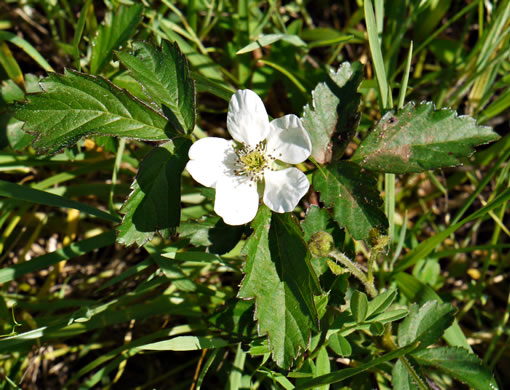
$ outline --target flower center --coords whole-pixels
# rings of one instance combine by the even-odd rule
[[[274,158],[267,154],[266,153],[266,146],[265,141],[261,141],[255,148],[245,145],[241,145],[236,151],[237,156],[236,163],[236,168],[233,172],[238,176],[248,176],[251,181],[258,181],[262,180],[265,170],[270,168]]]
[[[240,155],[239,158],[241,162],[244,166],[244,170],[248,172],[257,172],[263,169],[267,162],[265,156],[257,151],[252,151],[245,155]]]

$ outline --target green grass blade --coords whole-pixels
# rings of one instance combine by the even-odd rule
[[[468,222],[470,222],[482,217],[490,211],[498,207],[510,199],[510,188],[508,188],[499,195],[499,196],[482,208],[478,210],[459,222],[451,225],[446,229],[438,233],[434,236],[421,243],[398,264],[394,272],[398,272],[403,271],[415,264],[421,259],[427,256],[445,239],[451,234]]]
[[[463,8],[456,14],[452,17],[448,19],[448,21],[430,35],[426,40],[421,43],[414,53],[415,56],[419,54],[423,50],[440,34],[472,9],[482,2],[482,0],[478,0],[471,3],[467,5]],[[398,73],[404,69],[406,63],[402,63],[398,69],[392,74],[391,81],[395,78]]]
[[[45,71],[50,72],[55,72],[53,68],[49,64],[30,43],[14,34],[6,31],[0,31],[0,40],[8,41],[13,44],[24,50],[26,54],[36,61]]]
[[[3,67],[9,78],[22,88],[24,88],[24,80],[23,73],[18,64],[7,44],[3,41],[0,40],[0,66]]]
[[[238,343],[238,345],[231,372],[229,376],[228,389],[231,390],[239,390],[243,388],[242,384],[242,380],[246,355],[242,348],[242,343]]]
[[[81,71],[80,57],[79,44],[81,40],[83,33],[88,12],[92,3],[92,0],[87,0],[85,4],[81,9],[80,16],[76,25],[75,31],[72,44],[74,54],[73,55],[74,59],[74,63],[77,68],[77,70]]]
[[[292,72],[280,65],[271,61],[263,60],[259,60],[259,62],[265,65],[267,65],[273,68],[284,75],[286,77],[304,94],[307,94],[307,89],[298,79]]]
[[[432,301],[435,300],[439,302],[444,302],[435,291],[429,286],[423,283],[411,275],[403,272],[401,272],[394,275],[394,279],[398,285],[399,289],[406,297],[410,301],[415,302],[421,305],[428,301]],[[462,347],[472,352],[472,350],[465,336],[457,322],[456,321],[444,332],[443,337],[450,346],[455,346]]]
[[[417,347],[414,343],[392,351],[378,358],[354,368],[347,368],[328,374],[320,376],[303,383],[296,387],[296,390],[303,390],[312,388],[323,385],[326,385],[342,381],[353,376],[374,368],[385,362],[395,359],[410,353]]]
[[[215,359],[217,355],[220,350],[218,349],[214,349],[206,362],[201,370],[196,382],[196,390],[200,390],[203,380],[208,371]]]
[[[413,41],[411,41],[406,62],[405,71],[402,81],[401,88],[400,88],[398,104],[398,109],[400,109],[404,106],[406,93],[408,84],[411,64],[412,60],[413,50]]]
[[[107,221],[115,222],[119,222],[118,218],[112,215],[88,205],[84,204],[59,196],[43,191],[26,186],[16,184],[1,180],[0,181],[0,195],[9,198],[26,201],[32,203],[55,207],[70,208],[79,210],[87,214],[92,215]]]
[[[483,123],[501,113],[506,110],[510,107],[510,89],[503,93],[496,99],[483,111],[479,120],[480,123]]]
[[[114,231],[109,231],[99,235],[73,243],[68,246],[42,256],[32,259],[28,262],[26,262],[7,267],[0,270],[0,284],[8,282],[28,273],[35,272],[55,264],[61,261],[70,259],[87,253],[96,249],[102,248],[106,246],[114,244],[115,240],[115,235]]]
[[[132,276],[141,272],[150,266],[154,264],[154,260],[150,257],[127,269],[119,275],[111,279],[97,290],[98,292],[110,287],[115,284],[120,282]]]
[[[453,219],[451,223],[453,225],[457,223],[462,217],[472,203],[489,183],[499,168],[510,156],[510,149],[507,149],[505,153],[500,157],[491,169],[483,179],[478,185],[476,189],[469,197]]]
[[[141,350],[162,351],[183,351],[198,350],[206,348],[208,349],[221,348],[231,344],[227,341],[220,338],[213,338],[197,336],[179,336],[171,339],[143,345],[139,347]]]
[[[170,296],[166,295],[162,295],[150,301],[136,304],[125,307],[119,307],[113,308],[111,302],[104,305],[102,310],[91,310],[98,312],[89,318],[84,318],[79,322],[72,316],[57,321],[48,326],[44,326],[33,330],[0,340],[0,349],[4,351],[17,349],[20,345],[25,349],[26,343],[39,338],[46,340],[61,340],[88,332],[97,329],[103,329],[116,324],[124,323],[134,320],[145,320],[151,317],[161,315],[183,315],[196,318],[201,316],[199,310],[191,304],[173,304]],[[139,294],[134,296],[130,296],[131,300],[139,298]],[[87,313],[87,308],[84,308],[83,313]]]
[[[375,18],[374,11],[371,0],[365,0],[364,4],[364,8],[366,24],[370,49],[374,65],[375,71],[380,93],[382,108],[389,108],[388,103],[388,99],[390,92],[385,69],[380,43],[379,44],[378,27]]]

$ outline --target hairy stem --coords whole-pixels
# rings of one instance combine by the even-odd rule
[[[359,267],[359,266],[352,261],[342,253],[336,250],[332,250],[328,255],[332,257],[338,262],[345,266],[350,273],[361,281],[364,285],[366,290],[371,297],[374,297],[378,294],[374,286],[373,281],[369,281],[367,277],[363,271]]]
[[[372,285],[374,284],[373,267],[376,259],[379,252],[375,251],[372,251],[370,254],[368,262],[367,281],[368,283]]]

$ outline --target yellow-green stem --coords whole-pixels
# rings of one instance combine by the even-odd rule
[[[369,282],[367,277],[364,272],[360,269],[358,265],[357,265],[346,256],[342,253],[336,250],[333,250],[328,254],[332,257],[338,262],[345,266],[350,273],[361,281],[364,285],[367,292],[371,297],[374,297],[378,294],[373,284],[373,281]]]

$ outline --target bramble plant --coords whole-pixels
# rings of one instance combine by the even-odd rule
[[[90,225],[87,215],[103,220],[98,231],[51,253],[0,269],[0,283],[14,283],[25,275],[113,244],[123,253],[144,253],[140,261],[102,283],[94,298],[54,307],[42,320],[16,317],[12,304],[2,304],[2,312],[13,312],[13,331],[0,339],[4,362],[37,342],[60,340],[131,321],[129,336],[103,356],[88,359],[66,382],[67,387],[111,386],[117,382],[132,357],[175,351],[203,351],[192,379],[185,382],[192,388],[216,388],[218,379],[208,386],[208,374],[225,359],[228,388],[326,389],[338,382],[351,389],[365,388],[376,380],[379,388],[412,389],[450,388],[458,381],[478,390],[499,388],[491,369],[477,356],[456,319],[457,310],[419,272],[440,243],[466,224],[503,209],[510,198],[510,189],[502,190],[465,218],[469,203],[452,222],[430,238],[406,239],[406,220],[395,223],[395,175],[428,174],[433,170],[463,165],[478,147],[500,139],[495,130],[449,108],[436,108],[434,101],[405,102],[413,48],[410,44],[397,103],[393,105],[391,88],[396,85],[385,68],[397,65],[383,60],[379,1],[375,13],[370,0],[365,0],[363,8],[370,51],[377,82],[370,84],[362,62],[340,60],[335,67],[315,65],[323,70],[313,90],[305,89],[290,67],[262,59],[270,73],[259,72],[249,64],[249,55],[272,45],[295,51],[313,47],[299,36],[301,24],[283,33],[263,33],[264,28],[248,23],[237,28],[229,50],[238,58],[236,75],[228,83],[209,58],[197,30],[197,17],[186,20],[180,10],[168,2],[163,2],[176,18],[168,19],[141,4],[119,6],[96,31],[86,58],[79,53],[80,38],[93,2],[87,1],[81,12],[74,46],[68,49],[76,68],[21,83],[25,92],[12,83],[2,88],[4,95],[13,89],[10,121],[17,133],[7,139],[13,149],[31,147],[44,157],[29,156],[33,161],[81,161],[83,165],[48,183],[31,186],[0,181],[0,194],[10,201],[2,205],[12,210],[25,202],[80,211],[74,218]],[[107,164],[90,151],[114,154],[112,180],[107,189],[108,212],[72,199],[52,186],[83,173],[93,173]],[[271,82],[283,77],[294,114],[269,108],[267,94]],[[229,102],[227,112],[222,111],[223,130],[203,129],[197,112],[218,114],[211,101]],[[324,39],[311,39],[318,47],[346,43],[354,37],[342,35]],[[137,170],[128,189],[119,192],[126,165]],[[140,336],[138,326],[154,316],[167,316],[165,324],[149,325]],[[12,386],[19,376],[14,367],[4,364],[1,373]],[[363,115],[362,102],[379,103],[378,114]],[[51,274],[41,291],[47,295],[59,274]],[[143,18],[154,26],[133,38]],[[238,7],[239,19],[254,17],[248,7]],[[173,315],[184,319],[165,327]],[[30,329],[16,330],[20,323],[30,323]],[[235,357],[221,358],[228,351],[235,351]],[[180,17],[184,30],[176,24]]]

